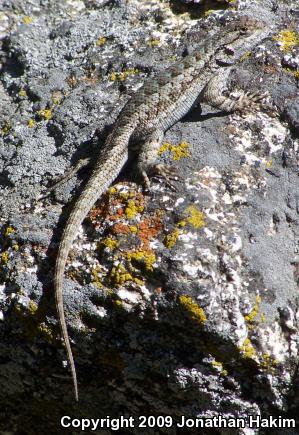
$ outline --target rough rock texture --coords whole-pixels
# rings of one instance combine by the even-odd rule
[[[136,426],[120,433],[299,434],[299,395],[298,360],[299,334],[299,230],[298,127],[299,11],[295,1],[263,1],[215,2],[216,12],[202,13],[195,1],[178,11],[176,1],[45,1],[1,0],[0,6],[1,65],[0,142],[0,404],[0,434],[61,434],[60,417],[66,414],[77,418],[134,416]],[[209,35],[209,30],[224,16],[238,13],[263,18],[272,29],[272,36],[243,57],[230,78],[232,87],[269,92],[268,103],[260,111],[229,116],[217,113],[206,106],[196,109],[167,132],[159,158],[175,166],[180,177],[173,191],[162,181],[152,180],[152,192],[145,193],[134,176],[134,164],[124,170],[118,182],[94,207],[80,232],[69,260],[64,291],[67,318],[79,379],[80,406],[74,406],[72,386],[57,325],[52,284],[53,264],[60,234],[71,203],[88,173],[83,169],[46,198],[37,199],[82,157],[95,157],[116,117],[129,95],[150,75],[179,59],[184,51]],[[181,433],[174,423],[185,417],[245,417],[250,414],[295,419],[298,428],[184,428]],[[137,427],[140,415],[172,416],[172,427]],[[93,433],[111,433],[108,428]],[[84,433],[78,427],[72,433]]]

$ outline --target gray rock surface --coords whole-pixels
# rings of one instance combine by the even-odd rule
[[[216,11],[207,11],[207,2],[113,1],[89,0],[45,1],[1,0],[0,5],[1,70],[0,100],[0,434],[63,434],[60,419],[64,414],[76,418],[133,417],[136,425],[118,433],[173,434],[182,433],[225,434],[299,434],[299,381],[298,377],[299,309],[298,289],[299,277],[298,79],[299,59],[298,8],[295,1],[264,1],[214,2]],[[88,169],[80,171],[46,198],[37,199],[82,157],[95,158],[109,130],[129,95],[141,85],[145,77],[168,66],[197,40],[209,36],[209,31],[224,16],[238,13],[263,18],[274,35],[245,55],[230,77],[232,88],[269,93],[267,105],[257,112],[228,115],[218,113],[207,106],[195,109],[167,132],[160,158],[176,167],[179,178],[174,192],[162,181],[152,181],[152,192],[145,194],[134,176],[134,164],[124,170],[119,180],[95,206],[84,223],[69,259],[64,292],[66,313],[79,379],[80,406],[74,405],[71,381],[57,323],[52,285],[53,265],[60,234],[71,204],[88,174]],[[183,414],[187,418],[244,418],[250,416],[296,419],[297,428],[192,428],[175,426]],[[158,427],[137,427],[141,415],[170,416],[173,420],[171,427]],[[92,432],[102,434],[116,432],[107,426]],[[69,433],[86,433],[82,429],[73,427]]]

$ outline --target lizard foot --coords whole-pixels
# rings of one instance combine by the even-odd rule
[[[265,93],[258,92],[260,91],[256,91],[254,92],[250,92],[242,93],[238,98],[238,99],[235,104],[234,109],[234,110],[242,112],[244,112],[257,109],[262,101],[263,100],[268,97],[268,93],[264,92]]]
[[[171,188],[172,190],[176,190],[175,186],[174,181],[176,181],[180,178],[176,173],[176,169],[173,167],[166,166],[162,164],[155,164],[150,167],[147,171],[143,170],[142,169],[141,174],[146,189],[150,191],[150,181],[149,177],[154,178],[163,178],[167,186]]]

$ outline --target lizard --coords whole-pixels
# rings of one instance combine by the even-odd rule
[[[170,174],[168,169],[156,163],[158,150],[166,130],[178,121],[200,102],[204,102],[224,112],[241,111],[262,100],[263,95],[256,93],[250,94],[243,92],[237,99],[223,93],[229,70],[247,50],[265,38],[269,32],[265,23],[244,16],[240,16],[227,23],[217,32],[206,40],[203,45],[154,77],[148,77],[143,84],[127,102],[120,113],[100,152],[91,174],[82,192],[76,202],[66,222],[57,252],[54,275],[54,285],[56,306],[62,337],[65,345],[72,376],[75,399],[78,403],[78,385],[75,365],[66,323],[63,300],[64,273],[69,252],[77,235],[77,230],[94,204],[115,180],[124,166],[133,157],[137,162],[137,171],[142,177],[146,186],[149,187],[149,176],[154,172],[166,177]],[[230,58],[229,62],[220,64],[218,56],[224,53]]]

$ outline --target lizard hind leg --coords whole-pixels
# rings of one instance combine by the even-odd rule
[[[240,91],[237,97],[228,96],[224,95],[228,79],[228,76],[231,70],[229,67],[227,70],[222,71],[222,70],[217,73],[212,77],[204,88],[201,95],[202,100],[213,107],[217,108],[226,112],[241,111],[245,111],[257,107],[257,104],[267,96],[267,94],[258,92],[248,92]]]
[[[165,133],[161,130],[157,130],[144,137],[140,149],[137,162],[137,170],[139,174],[142,178],[146,189],[150,190],[150,176],[162,177],[166,180],[166,184],[173,187],[170,181],[171,179],[176,178],[174,173],[174,169],[163,164],[157,162],[159,149]]]

